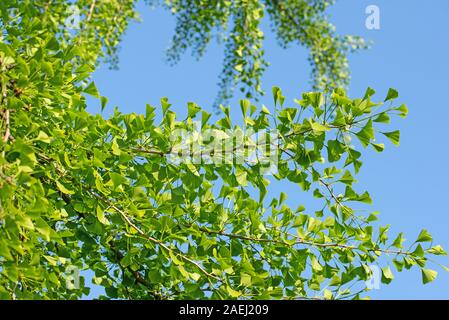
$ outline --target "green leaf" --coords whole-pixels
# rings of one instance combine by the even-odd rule
[[[18,225],[30,230],[34,230],[34,226],[33,222],[30,217],[29,217],[26,215],[17,215],[15,218],[16,221]]]
[[[170,109],[171,105],[168,101],[168,98],[166,97],[164,97],[160,99],[161,106],[163,111],[163,112],[164,117],[169,109]]]
[[[417,242],[430,242],[432,241],[432,237],[428,231],[424,229],[420,232],[420,233],[416,241]]]
[[[385,112],[381,113],[374,121],[374,122],[381,123],[390,123],[390,119],[389,115]]]
[[[10,251],[5,240],[0,239],[0,257],[2,257],[7,260],[13,260],[13,256],[12,256]]]
[[[100,95],[96,86],[94,82],[91,82],[84,90],[84,92],[96,98],[100,98]]]
[[[75,192],[64,185],[58,181],[56,181],[57,188],[63,193],[66,194],[74,194]]]
[[[105,217],[104,210],[99,206],[97,206],[96,213],[97,218],[100,222],[101,223],[105,225],[110,225],[110,224],[109,220]]]
[[[275,105],[277,102],[278,93],[281,89],[279,87],[273,86],[272,89],[272,93],[274,100]]]
[[[355,179],[354,178],[349,170],[346,170],[345,172],[339,180],[341,182],[348,185],[352,185],[355,181]]]
[[[108,101],[108,98],[103,96],[101,98],[101,111],[103,111],[107,105]]]
[[[241,274],[241,279],[240,284],[245,287],[250,287],[252,284],[251,276],[247,274]]]
[[[418,244],[413,252],[413,254],[419,257],[424,257],[424,253],[425,254],[423,249],[421,245],[419,244]]]
[[[279,103],[281,107],[283,105],[285,98],[282,94],[282,92],[280,88],[278,87],[273,87],[272,89],[273,99],[274,97],[274,102],[275,106]]]
[[[320,108],[324,103],[324,97],[323,93],[319,92],[308,92],[310,93],[305,93],[303,96],[307,101],[315,110],[320,109]]]
[[[173,263],[179,266],[184,265],[184,263],[180,258],[179,260],[177,254],[175,254],[171,249],[169,252],[169,255]]]
[[[188,117],[193,118],[194,118],[196,114],[200,111],[201,111],[201,108],[196,104],[192,102],[188,102]]]
[[[121,151],[116,139],[115,137],[112,142],[112,152],[114,155],[119,156],[121,153]]]
[[[403,248],[402,244],[405,240],[403,236],[403,232],[399,233],[397,237],[394,241],[392,245],[393,246],[397,248]]]
[[[239,167],[236,170],[236,177],[238,184],[242,186],[246,186],[248,185],[247,178],[247,172]]]
[[[189,171],[194,174],[194,175],[199,177],[200,175],[195,165],[189,162],[186,165]]]
[[[316,272],[322,271],[323,269],[323,268],[316,258],[313,255],[311,258],[311,263],[312,269]]]
[[[332,300],[333,295],[332,291],[331,291],[327,289],[325,289],[323,293],[323,298],[326,300]]]
[[[233,289],[229,286],[226,287],[227,291],[231,297],[236,298],[240,297],[242,293],[239,291],[237,291]]]
[[[390,88],[388,92],[386,99],[385,97],[385,102],[391,100],[393,100],[399,97],[399,95],[398,91],[392,88]]]
[[[282,204],[287,198],[287,194],[283,192],[281,192],[280,197],[279,204]]]
[[[356,135],[359,139],[363,146],[366,147],[369,145],[371,139],[374,139],[375,135],[373,127],[373,124],[371,118],[365,125]]]
[[[365,100],[373,96],[376,92],[375,90],[370,87],[368,87],[366,91],[364,96],[364,100]]]
[[[403,118],[405,118],[408,114],[409,111],[408,110],[407,106],[404,104],[401,105],[401,106],[396,109],[397,110],[400,112],[400,116]]]
[[[369,204],[372,204],[372,200],[369,193],[368,192],[364,192],[364,193],[357,197],[357,201]]]
[[[400,131],[398,130],[390,132],[382,132],[382,134],[386,136],[392,143],[398,146],[399,146],[400,140]]]
[[[202,122],[202,126],[203,128],[208,121],[211,116],[211,114],[205,111],[202,111],[202,117],[201,124]]]
[[[398,272],[402,272],[404,265],[403,261],[400,261],[396,259],[393,259],[393,263],[398,271]]]
[[[311,121],[311,126],[312,130],[316,133],[319,133],[324,132],[329,130],[330,129],[326,126],[319,123],[320,122]]]
[[[443,248],[441,245],[436,245],[427,250],[428,253],[436,255],[447,255],[447,253]]]
[[[38,137],[35,139],[38,141],[40,141],[48,144],[51,143],[51,139],[45,132],[41,131],[39,131]]]
[[[371,143],[371,144],[373,147],[377,152],[381,152],[384,151],[385,146],[383,145],[385,144],[381,144]]]
[[[40,218],[36,220],[34,226],[35,224],[35,229],[42,235],[44,240],[46,241],[50,241],[50,237],[52,229],[51,228],[42,218]]]
[[[336,140],[329,140],[328,143],[328,161],[332,163],[337,161],[340,160],[341,157],[344,152],[345,152],[344,147],[344,146],[340,141]]]
[[[240,105],[243,117],[246,117],[248,110],[251,104],[249,100],[240,100]]]
[[[264,105],[263,104],[261,112],[265,114],[270,115],[271,114],[267,107]]]
[[[121,185],[124,184],[128,184],[128,179],[124,177],[120,174],[115,172],[110,172],[109,175],[113,184],[114,189],[115,189]]]
[[[384,283],[389,284],[394,278],[394,276],[389,266],[382,268],[382,283]]]
[[[197,282],[201,278],[200,274],[196,273],[189,273],[190,278],[195,281]]]
[[[426,284],[431,282],[435,280],[438,274],[438,272],[430,269],[421,268],[422,274],[422,280],[423,284]]]

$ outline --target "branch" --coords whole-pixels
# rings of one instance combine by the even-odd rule
[[[96,4],[96,0],[93,0],[91,5],[90,8],[87,18],[87,22],[89,22],[91,20]]]
[[[49,6],[52,4],[50,3],[54,0],[48,0],[45,5],[44,7],[44,11],[47,12],[49,8]]]
[[[141,284],[146,287],[150,289],[151,289],[152,285],[144,278],[142,276],[137,270],[132,270],[129,266],[125,268],[127,270],[132,274],[135,279],[137,283]],[[112,241],[107,244],[110,244],[110,249],[112,250],[116,257],[119,266],[121,266],[121,261],[124,257],[124,256],[115,245]],[[161,298],[160,294],[156,292],[152,292],[155,298]],[[122,271],[123,273],[123,268]]]
[[[294,16],[292,16],[290,12],[282,6],[284,5],[277,0],[269,0],[278,11],[289,19],[295,26],[298,30],[298,31],[304,33],[302,34],[307,34],[307,30],[296,20]]]
[[[10,110],[8,109],[6,109],[3,116],[5,121],[6,129],[5,134],[3,138],[3,142],[7,143],[11,136],[10,131]]]
[[[213,230],[203,227],[198,227],[198,229],[203,232],[210,234],[214,234],[224,236],[229,238],[233,238],[250,241],[264,243],[274,243],[283,245],[291,247],[296,244],[308,245],[316,247],[327,248],[331,247],[344,249],[349,250],[362,250],[355,246],[338,243],[319,243],[302,239],[297,236],[291,234],[287,234],[297,239],[295,243],[291,244],[286,242],[282,240],[270,239],[248,236],[236,234]],[[398,250],[376,249],[366,249],[367,251],[374,252],[381,252],[386,254],[407,255],[412,255],[413,253],[406,251]]]
[[[167,154],[162,151],[149,149],[138,148],[134,148],[129,150],[130,151],[139,153],[143,153],[155,155],[159,155],[161,157],[165,156]]]
[[[89,191],[94,197],[106,203],[118,213],[119,213],[125,222],[139,234],[146,239],[160,246],[167,251],[175,254],[180,257],[185,261],[193,265],[205,275],[210,278],[214,279],[214,280],[222,282],[222,279],[210,273],[201,266],[200,264],[186,256],[174,250],[166,245],[160,240],[148,235],[143,231],[127,216],[125,212],[124,212],[109,201],[103,198],[97,194],[93,192]]]

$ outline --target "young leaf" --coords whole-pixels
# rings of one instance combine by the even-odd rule
[[[400,140],[400,131],[398,130],[390,132],[382,132],[382,134],[386,136],[392,143],[398,146],[399,146]]]
[[[100,98],[100,95],[96,86],[94,82],[91,82],[84,90],[84,92],[96,98]]]
[[[408,109],[406,105],[404,104],[401,105],[401,106],[396,109],[397,110],[400,112],[400,116],[403,118],[405,118],[408,114]]]
[[[188,117],[193,118],[194,118],[196,114],[200,111],[201,111],[201,108],[196,104],[192,102],[188,102]]]
[[[76,193],[72,190],[71,190],[64,185],[58,181],[56,181],[56,184],[58,188],[62,193],[67,194],[73,194]]]
[[[399,95],[398,91],[392,88],[390,88],[388,92],[387,96],[384,101],[387,102],[385,101],[393,100],[399,97]]]
[[[424,229],[420,232],[420,233],[416,241],[417,242],[430,242],[432,241],[432,237],[428,231]]]
[[[394,278],[394,276],[389,266],[382,268],[382,283],[384,283],[389,284]]]
[[[422,280],[423,284],[426,284],[431,282],[435,280],[438,274],[438,272],[430,269],[421,268],[422,274]]]

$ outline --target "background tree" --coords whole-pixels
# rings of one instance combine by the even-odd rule
[[[107,103],[90,80],[91,74],[102,58],[115,63],[118,44],[130,20],[136,18],[133,1],[76,1],[81,14],[80,31],[67,30],[67,21],[73,13],[66,1],[35,1],[7,0],[1,2],[0,81],[1,85],[0,204],[0,297],[6,299],[40,299],[79,298],[90,291],[82,281],[79,288],[70,288],[65,282],[67,270],[73,266],[94,271],[94,283],[105,288],[105,298],[312,298],[359,298],[366,288],[357,286],[371,275],[369,264],[382,264],[382,282],[389,283],[393,278],[392,263],[398,271],[416,266],[421,268],[424,283],[434,280],[437,273],[427,267],[429,256],[446,254],[440,246],[434,246],[430,234],[424,229],[406,249],[402,233],[390,240],[387,226],[376,230],[371,226],[377,215],[359,213],[360,204],[372,202],[368,193],[356,191],[354,178],[361,166],[361,153],[367,146],[381,152],[385,146],[374,139],[387,139],[399,144],[399,132],[382,128],[392,115],[405,116],[408,108],[395,103],[399,93],[391,89],[382,103],[374,103],[374,90],[369,88],[361,99],[352,99],[340,88],[328,93],[307,92],[292,106],[285,105],[281,89],[273,88],[275,115],[263,107],[260,111],[247,100],[240,101],[245,129],[263,130],[276,129],[280,134],[277,179],[297,183],[305,192],[323,200],[322,210],[315,212],[300,205],[295,210],[285,205],[286,193],[266,200],[269,181],[262,173],[260,163],[227,163],[221,165],[185,162],[176,165],[169,161],[178,144],[169,138],[176,129],[192,129],[194,119],[200,120],[202,129],[235,129],[227,108],[222,107],[222,119],[210,123],[210,114],[193,103],[187,105],[187,118],[178,121],[167,99],[161,99],[161,122],[155,120],[155,107],[148,106],[145,115],[115,113],[108,119],[86,112],[85,93]],[[305,43],[334,38],[327,26],[315,36],[287,31],[287,13],[297,11],[299,20],[308,6],[314,7],[320,18],[328,2],[285,1],[281,9],[276,1],[264,4],[276,19],[280,36],[287,43],[297,40]],[[222,10],[247,23],[246,5],[262,9],[260,1],[223,2]],[[317,74],[334,74],[328,79],[341,79],[328,63],[333,59],[317,65]],[[185,2],[167,2],[167,6],[182,16]],[[262,10],[253,9],[252,25],[257,27]],[[192,34],[188,44],[206,42],[200,27],[200,42]],[[213,18],[215,9],[201,15]],[[252,32],[239,29],[242,35],[251,36]]]
[[[149,4],[164,6],[176,16],[176,27],[171,46],[168,51],[168,60],[173,63],[178,62],[181,56],[188,48],[192,48],[192,54],[198,58],[202,56],[209,42],[215,37],[225,42],[225,53],[223,70],[220,76],[220,90],[217,97],[216,105],[226,102],[231,96],[236,85],[248,98],[258,98],[263,92],[261,77],[268,64],[264,57],[263,44],[264,34],[261,28],[262,18],[267,13],[280,45],[285,48],[295,42],[309,49],[309,60],[312,66],[312,81],[314,89],[319,90],[331,87],[344,87],[350,82],[347,54],[366,47],[366,43],[362,38],[355,36],[341,36],[336,34],[335,28],[328,20],[326,9],[336,1],[332,0],[289,0],[285,1],[271,0],[240,0],[236,1],[220,0],[211,1],[205,0],[167,1],[147,0]]]

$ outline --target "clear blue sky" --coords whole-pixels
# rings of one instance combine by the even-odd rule
[[[358,34],[373,42],[372,49],[350,56],[350,64],[352,73],[351,96],[362,96],[369,85],[377,91],[379,100],[383,99],[389,87],[395,87],[400,93],[400,101],[406,103],[411,111],[406,121],[394,121],[393,125],[401,130],[401,145],[398,149],[389,144],[384,153],[365,152],[364,165],[358,177],[358,189],[368,189],[374,201],[373,211],[381,211],[380,220],[382,224],[392,224],[391,233],[404,231],[408,238],[414,240],[421,229],[426,228],[434,237],[435,242],[449,250],[448,162],[449,150],[447,124],[449,120],[449,105],[446,93],[449,89],[447,78],[449,74],[449,0],[420,1],[416,0],[348,0],[339,2],[331,9],[332,19],[341,34]],[[178,66],[171,67],[164,63],[164,51],[168,45],[174,29],[174,19],[164,9],[153,10],[140,3],[139,8],[143,21],[132,25],[125,36],[120,53],[120,69],[114,72],[103,66],[95,73],[94,78],[101,93],[109,98],[108,112],[116,105],[124,112],[144,112],[146,103],[157,105],[160,98],[166,96],[174,105],[175,110],[184,114],[187,102],[192,101],[209,110],[217,92],[217,80],[222,66],[223,46],[213,43],[203,58],[198,61],[186,54]],[[286,50],[279,48],[267,22],[264,26],[266,57],[271,64],[263,79],[264,88],[268,91],[275,85],[281,87],[289,102],[298,97],[301,92],[310,90],[309,81],[310,68],[307,62],[307,52],[302,48],[294,46]],[[395,280],[388,286],[382,285],[380,290],[371,291],[370,296],[377,299],[449,299],[449,274],[434,265],[439,274],[438,280],[422,286],[419,268],[401,273],[395,272]],[[365,8],[371,4],[379,5],[381,16],[381,30],[367,30],[365,26]],[[287,189],[285,185],[274,183],[273,195]],[[271,108],[271,97],[267,96],[261,102]],[[90,101],[89,111],[97,112],[99,107]],[[294,194],[289,193],[290,204],[297,205]],[[436,260],[449,266],[449,258],[444,257]],[[236,101],[240,98],[238,94],[231,104],[238,110]],[[96,296],[100,290],[94,289],[90,296]]]

